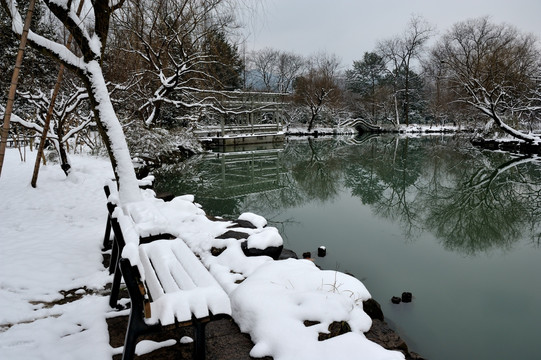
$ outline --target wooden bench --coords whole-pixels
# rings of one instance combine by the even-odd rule
[[[209,321],[230,317],[231,313],[230,301],[226,293],[182,239],[166,234],[160,234],[143,237],[139,236],[132,218],[113,204],[108,203],[111,227],[114,235],[113,248],[117,248],[117,260],[113,270],[115,274],[110,299],[111,306],[116,308],[121,277],[124,279],[131,301],[129,320],[125,339],[122,359],[130,359],[134,357],[137,338],[147,333],[166,330],[179,327],[192,326],[194,330],[194,359],[205,359],[205,326]]]

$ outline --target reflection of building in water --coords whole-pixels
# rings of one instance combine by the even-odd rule
[[[281,181],[281,175],[287,173],[286,169],[280,166],[280,159],[281,149],[271,149],[267,150],[218,153],[211,155],[216,158],[213,171],[214,175],[213,187],[211,191],[213,197],[219,199],[233,198],[250,194],[265,192],[282,188]]]
[[[222,111],[215,111],[215,115],[221,123],[217,126],[206,126],[193,131],[203,142],[207,147],[219,147],[233,145],[239,145],[265,143],[283,143],[284,139],[283,128],[285,120],[285,113],[284,109],[288,95],[279,93],[266,93],[233,91],[214,93],[209,97],[220,104]]]

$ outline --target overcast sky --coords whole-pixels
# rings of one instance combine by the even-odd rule
[[[342,65],[348,69],[354,60],[360,60],[366,51],[374,51],[376,42],[403,33],[412,14],[420,15],[436,27],[439,34],[444,33],[454,23],[468,19],[488,15],[496,23],[506,22],[515,26],[521,31],[533,33],[541,39],[541,0],[378,0],[263,0],[263,7],[256,16],[252,17],[246,31],[250,34],[246,43],[248,51],[270,47],[303,55],[309,55],[322,50],[338,55],[342,60]]]

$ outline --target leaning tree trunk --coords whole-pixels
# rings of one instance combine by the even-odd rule
[[[86,75],[84,78],[95,115],[98,129],[106,147],[118,182],[119,190],[119,196],[122,202],[138,201],[142,199],[139,189],[132,161],[123,130],[114,110],[106,85],[101,68],[97,59],[88,63]]]
[[[532,135],[530,134],[526,134],[506,124],[499,115],[495,109],[495,107],[492,103],[490,109],[483,107],[478,107],[483,112],[495,121],[496,125],[503,131],[508,134],[520,140],[530,143],[541,143],[541,137]]]
[[[29,6],[21,36],[21,40],[17,56],[8,97],[8,101],[6,107],[4,115],[4,119],[0,142],[0,176],[2,170],[10,124],[11,115],[17,87],[19,73],[21,67],[30,26],[35,3],[35,0],[30,0]]]
[[[29,41],[32,46],[41,51],[50,55],[77,73],[86,85],[96,118],[98,128],[108,151],[112,166],[118,181],[120,199],[123,203],[142,200],[142,196],[138,186],[134,168],[121,125],[115,113],[102,72],[101,64],[109,29],[111,13],[123,5],[124,1],[95,0],[91,1],[91,12],[93,12],[93,29],[87,29],[89,25],[73,13],[68,5],[72,5],[72,2],[44,0],[45,4],[54,16],[61,21],[67,30],[73,35],[78,47],[78,53],[70,51],[64,46],[37,33],[29,32]],[[0,4],[4,7],[12,19],[13,31],[19,34],[23,31],[16,25],[21,23],[15,0],[0,0]]]

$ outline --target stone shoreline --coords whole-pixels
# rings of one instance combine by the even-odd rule
[[[404,355],[406,360],[424,360],[424,358],[415,352],[409,350],[408,346],[396,331],[393,330],[385,320],[381,305],[373,298],[363,302],[363,309],[368,316],[372,319],[372,325],[369,331],[364,335],[370,340],[389,350],[394,350],[402,352]],[[288,249],[284,249],[279,259],[294,258],[298,258],[296,253]],[[331,332],[330,337],[339,335],[340,333],[344,333],[343,328],[341,327],[337,329],[335,334],[331,328]]]
[[[233,320],[219,320],[208,324],[206,336],[207,358],[217,360],[249,360],[254,359],[249,354],[254,345],[248,335],[241,332]],[[403,353],[406,360],[424,360],[421,356],[414,352],[410,351],[405,341],[384,320],[384,315],[378,302],[372,298],[363,303],[363,309],[372,320],[372,325],[370,329],[365,335],[369,340],[374,342],[389,350],[395,350]],[[157,360],[171,359],[182,358],[190,359],[192,355],[193,343],[182,343],[177,341],[175,345],[162,347],[153,351],[136,357],[136,359]],[[112,310],[107,319],[107,323],[111,347],[118,349],[123,345],[128,319],[128,312]],[[174,339],[178,339],[183,336],[192,336],[189,328],[181,328],[149,335],[141,336],[138,341],[145,340],[158,343]],[[335,329],[331,329],[330,337],[349,331],[340,326]],[[125,302],[130,301],[127,293],[124,289],[119,296]],[[104,266],[108,267],[109,259],[109,254],[104,253]],[[286,258],[296,256],[294,252],[285,249]],[[113,360],[121,359],[120,350],[116,350]],[[259,360],[273,360],[269,356]]]
[[[248,355],[254,345],[247,334],[242,333],[233,320],[222,320],[209,323],[209,330],[206,335],[207,358],[219,360],[232,360],[253,359]],[[404,354],[406,360],[422,360],[423,358],[415,353],[410,351],[405,341],[385,322],[383,313],[380,305],[374,298],[363,302],[363,310],[372,320],[372,325],[370,329],[365,335],[368,339],[380,345],[385,349],[399,351]],[[110,345],[114,348],[118,348],[123,345],[128,319],[128,312],[112,310],[108,315],[107,322],[110,340]],[[141,356],[136,357],[142,359],[165,359],[174,358],[180,353],[183,358],[190,358],[193,344],[176,341],[176,345],[164,347]],[[142,336],[137,340],[148,340],[156,342],[166,341],[172,339],[180,339],[179,332],[183,336],[191,336],[189,329],[183,328],[161,333]],[[351,331],[349,324],[336,322],[329,326],[330,334],[320,334],[321,341]],[[291,258],[298,259],[297,253],[288,249],[280,249],[280,254],[274,258],[280,260]],[[226,233],[228,237],[243,239],[247,234],[232,230]],[[105,267],[109,267],[110,259],[109,251],[103,253],[103,263]],[[129,303],[129,297],[125,289],[120,293],[121,302]],[[224,221],[224,219],[206,215],[211,221]],[[112,358],[120,360],[120,353]],[[303,257],[310,257],[307,252]],[[266,356],[265,360],[272,360]]]

